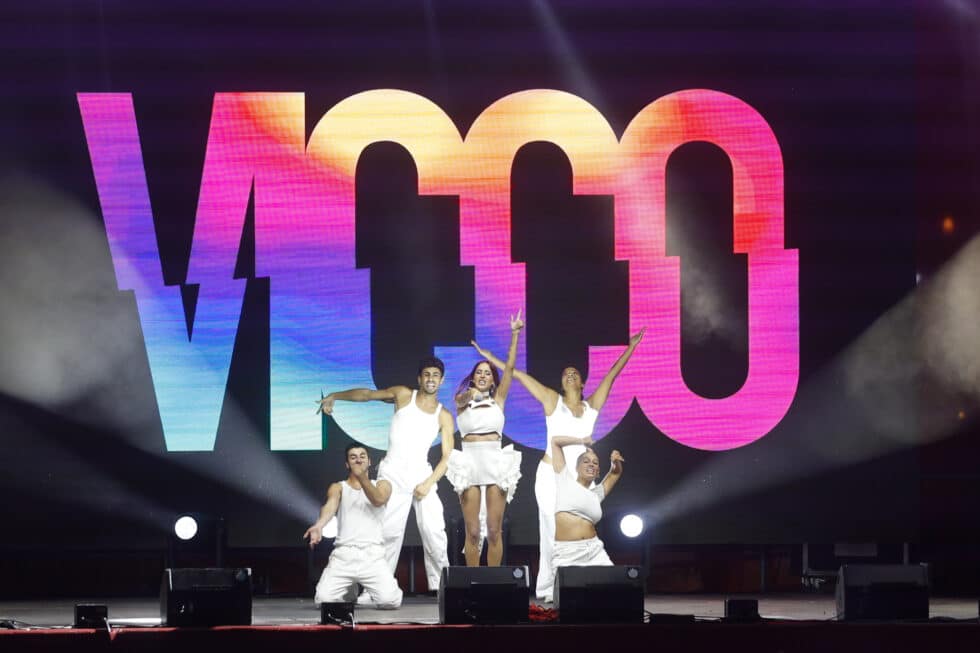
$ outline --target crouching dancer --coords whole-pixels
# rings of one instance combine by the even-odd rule
[[[614,450],[610,457],[611,469],[601,482],[593,486],[599,475],[599,460],[594,450],[589,448],[576,459],[575,478],[563,472],[566,464],[563,447],[570,445],[581,445],[591,447],[591,437],[577,438],[556,435],[552,440],[552,461],[557,481],[555,525],[556,524],[552,563],[553,570],[566,566],[609,566],[613,564],[605,551],[603,543],[597,536],[595,526],[602,517],[601,501],[608,495],[621,476],[624,460],[619,451]]]
[[[392,486],[387,480],[371,481],[367,473],[371,464],[366,448],[353,442],[345,449],[345,464],[349,474],[345,480],[331,484],[327,492],[327,499],[320,511],[319,519],[306,531],[304,538],[309,538],[311,548],[321,541],[323,528],[336,513],[338,523],[338,532],[329,561],[316,587],[314,603],[340,602],[355,596],[355,584],[362,585],[377,609],[395,609],[401,605],[403,595],[386,561],[383,537],[383,519],[386,505],[392,493]]]

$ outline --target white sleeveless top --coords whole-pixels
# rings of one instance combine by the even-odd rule
[[[396,411],[390,425],[388,449],[386,453],[387,458],[400,460],[417,465],[419,462],[426,463],[428,459],[428,452],[440,431],[439,418],[442,408],[441,403],[437,405],[435,412],[431,414],[420,409],[416,404],[417,391],[413,389],[411,399],[407,405]]]
[[[466,409],[457,415],[457,425],[461,436],[498,433],[502,435],[505,418],[502,410],[492,397],[477,401],[471,399]]]
[[[601,502],[604,498],[604,486],[600,483],[595,484],[591,489],[586,488],[570,475],[562,473],[556,473],[556,497],[555,512],[567,512],[587,520],[594,525],[602,518]]]
[[[383,545],[382,525],[385,506],[376,506],[372,505],[363,490],[354,488],[345,480],[341,482],[342,490],[339,507],[336,515],[338,522],[338,533],[334,546],[350,546]]]
[[[547,441],[545,454],[551,455],[552,440],[554,436],[584,437],[591,436],[598,416],[598,411],[594,409],[583,399],[585,408],[582,417],[576,417],[565,403],[561,394],[559,394],[556,408],[551,414],[546,416]],[[567,446],[562,449],[566,460],[566,470],[574,469],[576,460],[585,450],[585,446],[576,444]]]

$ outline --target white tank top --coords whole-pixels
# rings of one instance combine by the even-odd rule
[[[442,408],[441,403],[437,405],[435,412],[431,414],[423,411],[416,404],[417,391],[413,389],[411,399],[407,405],[396,411],[391,422],[388,447],[386,457],[414,464],[425,463],[428,459],[428,452],[440,431],[439,418]]]
[[[338,534],[335,542],[335,546],[355,545],[359,546],[383,544],[383,517],[386,506],[376,506],[372,505],[363,490],[354,488],[345,480],[341,483],[342,489],[340,502],[336,517],[338,521]]]
[[[570,475],[563,473],[556,473],[556,497],[555,512],[567,512],[587,520],[594,525],[598,523],[602,516],[601,502],[604,498],[604,486],[600,483],[595,484],[591,489],[586,488]]]
[[[552,437],[557,436],[582,437],[591,436],[599,413],[594,409],[583,399],[584,411],[581,417],[576,417],[565,403],[561,394],[559,394],[556,408],[551,414],[546,416],[547,442],[546,454],[551,455]],[[563,448],[566,461],[566,470],[574,469],[577,458],[586,451],[584,445],[570,445]]]
[[[478,401],[471,400],[466,409],[457,415],[457,425],[461,436],[472,434],[488,434],[495,433],[502,434],[505,418],[502,410],[492,397]]]

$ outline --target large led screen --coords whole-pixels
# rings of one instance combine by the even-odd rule
[[[238,546],[295,546],[322,501],[326,484],[344,475],[342,448],[353,439],[370,447],[375,464],[384,454],[393,407],[383,402],[338,402],[330,417],[315,411],[324,392],[415,384],[418,359],[435,354],[447,364],[439,401],[452,408],[454,390],[479,358],[471,340],[503,357],[510,341],[509,314],[524,313],[516,366],[554,389],[565,366],[581,369],[590,395],[639,331],[646,330],[601,410],[593,436],[603,462],[615,448],[627,458],[625,477],[606,510],[643,514],[656,542],[704,542],[919,538],[973,533],[968,502],[976,493],[977,340],[971,294],[978,205],[978,12],[969,3],[583,2],[427,2],[398,3],[40,3],[3,9],[2,199],[0,412],[8,469],[0,483],[18,526],[51,515],[50,525],[14,529],[10,546],[27,546],[70,524],[76,546],[153,547],[182,510],[221,515]],[[506,405],[505,441],[524,453],[523,476],[508,513],[513,544],[538,541],[533,479],[547,438],[542,407],[516,382]],[[449,519],[459,518],[459,500],[444,480],[438,490]]]

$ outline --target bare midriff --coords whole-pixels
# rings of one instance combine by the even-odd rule
[[[462,441],[467,442],[472,442],[493,441],[502,439],[499,433],[493,432],[495,433],[479,434],[467,434],[462,437]]]
[[[588,520],[568,512],[557,512],[555,519],[556,524],[555,537],[556,541],[575,541],[589,539],[593,538],[597,536],[594,524]]]

